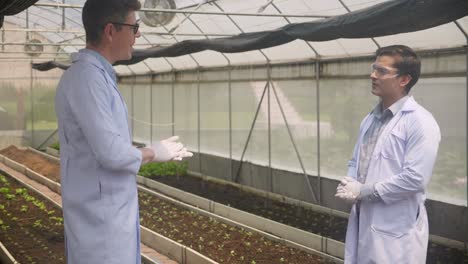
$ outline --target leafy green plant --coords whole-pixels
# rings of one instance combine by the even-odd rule
[[[51,148],[55,149],[59,151],[60,151],[60,146],[59,142],[56,142],[52,144],[51,143],[50,148]]]
[[[179,176],[186,175],[187,173],[188,163],[184,161],[185,162],[176,162],[154,163],[149,163],[142,166],[138,174],[145,177],[156,176]]]

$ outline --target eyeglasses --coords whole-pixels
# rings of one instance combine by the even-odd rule
[[[397,69],[388,67],[380,66],[374,63],[372,64],[371,65],[371,74],[375,72],[375,76],[379,78],[385,77],[388,78],[392,78],[398,76],[399,74]],[[389,75],[393,72],[395,72],[395,74],[390,76]]]
[[[133,28],[133,33],[136,34],[137,34],[137,33],[139,29],[139,25],[138,21],[134,24],[129,24],[117,22],[109,22],[107,23],[111,23],[116,25],[129,26]]]

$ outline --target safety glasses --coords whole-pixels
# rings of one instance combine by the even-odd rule
[[[374,63],[372,64],[371,65],[371,74],[374,73],[376,77],[381,78],[385,77],[386,78],[391,78],[395,77],[399,75],[397,69],[388,67],[380,66]],[[390,74],[394,73],[393,74],[393,75]]]

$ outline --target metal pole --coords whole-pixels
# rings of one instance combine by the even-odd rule
[[[4,42],[5,42],[5,31],[3,27],[2,28],[2,43]],[[4,45],[2,44],[2,52],[4,51]]]
[[[227,15],[228,19],[237,27],[240,32],[245,33],[244,31],[236,22],[230,15]],[[261,50],[257,50],[265,57],[267,65],[268,64],[270,64],[270,60],[268,56],[260,49]],[[223,12],[225,11],[215,2],[212,3],[217,7],[217,8]]]
[[[316,90],[316,98],[317,120],[317,181],[317,189],[318,197],[317,201],[320,206],[321,202],[321,176],[320,163],[321,159],[320,150],[320,63],[319,59],[317,59],[315,64],[315,68]]]
[[[171,111],[172,117],[171,115],[172,131],[171,135],[174,136],[175,134],[175,98],[174,100],[175,92],[175,70],[173,73],[173,80],[171,88],[171,107],[172,107]]]
[[[231,81],[230,83],[231,75],[231,63],[229,58],[223,53],[220,54],[226,59],[229,69],[228,73],[229,75],[229,88],[228,86],[229,92],[229,147],[229,153],[230,173],[229,177],[231,181],[233,180],[232,175],[233,175],[232,160],[232,133],[231,128],[232,130],[231,123],[231,93]],[[200,33],[205,34],[203,30],[192,20],[189,16],[185,15],[187,17],[175,27],[172,28],[171,31],[172,32],[186,20],[189,20],[193,25],[193,26],[197,28]],[[199,163],[200,173],[202,173],[201,168],[201,150],[200,145],[201,137],[200,128],[198,132],[199,137],[198,135],[199,148],[198,146],[199,158],[200,162]],[[198,82],[198,86],[197,90],[198,92],[198,96],[199,98],[200,81],[200,72],[199,70],[197,71],[198,75],[197,77]],[[198,111],[199,115],[198,124],[200,124],[200,111]],[[198,106],[200,110],[200,101],[198,98]],[[208,36],[204,35],[206,39],[209,39]],[[199,63],[196,60],[197,64]],[[200,67],[198,64],[198,68]]]
[[[267,17],[286,17],[309,18],[327,18],[331,16],[319,15],[308,15],[286,14],[274,14],[252,13],[228,12],[216,12],[196,11],[173,9],[144,8],[141,8],[140,11],[150,12],[169,13],[193,14],[214,15],[227,15],[244,16]],[[49,3],[37,3],[33,6],[51,7],[58,8],[73,8],[80,9],[84,6],[81,5],[63,4],[55,3],[57,4]],[[213,2],[215,4],[217,3]]]
[[[465,69],[466,75],[466,99],[465,103],[466,111],[465,115],[466,119],[466,128],[465,134],[466,132],[465,140],[467,140],[468,138],[468,34],[467,36],[465,32],[465,37],[467,37],[467,45],[465,45],[466,55],[466,71]],[[468,226],[464,224],[465,232],[465,239],[464,243],[465,253],[468,252]],[[468,166],[468,144],[464,144],[466,145],[466,154],[465,152],[466,158],[465,156],[466,160],[465,166]],[[468,204],[468,183],[465,185],[466,189],[466,200]],[[468,210],[464,210],[465,214],[465,219],[468,219]],[[467,171],[467,175],[466,176],[468,180],[468,169]]]
[[[29,25],[29,9],[26,9],[26,28],[27,28],[31,27]],[[26,43],[28,42],[29,38],[29,32],[26,32]]]
[[[136,81],[135,78],[132,82],[131,87],[131,104],[132,102],[131,109],[131,116],[134,117],[135,117],[134,110],[134,104],[135,106],[134,99],[134,86]],[[135,118],[132,118],[131,129],[132,133],[131,137],[133,142],[134,132],[134,128]],[[135,77],[136,79],[136,76]]]
[[[200,102],[200,72],[198,69],[197,74],[197,149],[198,153],[199,169],[199,173],[203,174],[202,173],[202,169],[201,152],[201,124]]]
[[[152,145],[153,141],[153,99],[153,82],[151,77],[150,84],[150,123],[150,142]]]
[[[172,33],[150,30],[141,30],[142,35],[161,35],[170,36],[174,35],[183,36],[205,36],[226,37],[235,36],[236,34],[209,33]],[[79,34],[83,34],[86,32],[82,30],[66,30],[64,29],[60,30],[44,29],[40,29],[34,28],[36,29],[22,28],[12,28],[4,29],[2,28],[3,31],[12,32],[28,32],[51,33],[62,33]],[[82,36],[77,36],[69,40],[73,40],[77,38],[84,37]],[[66,40],[56,43],[62,43],[68,41]],[[157,44],[160,46],[160,43]]]
[[[58,129],[55,129],[42,143],[38,145],[37,149],[39,150],[42,149],[43,146],[58,132]]]
[[[349,14],[351,11],[348,7],[342,0],[338,0],[341,4],[347,11]],[[371,39],[377,47],[378,48],[380,48],[381,47],[377,41],[376,42],[375,38],[371,38]]]
[[[31,146],[34,147],[34,102],[33,83],[33,69],[34,68],[30,67],[30,95],[31,113]],[[32,65],[32,61],[31,59],[31,63]]]
[[[232,85],[231,80],[232,76],[231,75],[232,69],[230,64],[230,60],[229,62],[228,81],[228,104],[229,118],[228,116],[229,122],[229,155],[230,163],[229,161],[230,169],[230,180],[234,182],[233,173],[233,169],[232,150]]]
[[[35,52],[29,51],[28,54],[39,54],[56,55],[70,55],[70,53],[58,52]],[[3,54],[18,54],[23,55],[26,53],[22,50],[20,51],[1,51],[0,53]],[[3,45],[2,46],[3,48]],[[28,59],[29,61],[29,58]]]
[[[265,95],[267,89],[268,83],[264,87],[261,98],[258,104],[254,118],[245,144],[244,147],[241,157],[239,163],[240,161],[239,167],[236,174],[235,181],[237,184],[239,179],[239,178],[243,163],[243,158],[247,149],[249,143],[258,115],[259,111]]]
[[[306,45],[308,45],[311,50],[312,50],[316,57],[319,57],[319,54],[308,41],[305,41]],[[272,2],[270,3],[275,9],[275,11],[276,9],[278,13],[282,14],[281,10]],[[291,20],[286,17],[283,18],[289,23],[287,24],[291,24]]]
[[[66,18],[65,11],[67,9],[63,8],[62,9],[62,30],[65,29],[66,25],[65,18]],[[65,4],[65,0],[62,0],[62,4]]]
[[[275,86],[272,84],[273,91],[280,110],[288,132],[288,134],[292,143],[297,157],[299,161],[301,167],[308,187],[311,194],[314,199],[314,202],[317,202],[317,197],[316,197],[311,185],[310,181],[307,175],[305,167],[303,164],[302,159],[299,152],[290,128],[285,114],[278,96],[276,90]]]
[[[455,24],[465,37],[467,40],[467,45],[468,43],[468,34],[460,24],[456,21],[454,21]],[[467,70],[468,72],[468,69]]]
[[[271,99],[270,95],[271,77],[271,66],[269,63],[267,66],[267,97],[268,117],[268,168],[268,172],[269,188],[270,192],[273,192],[273,180],[272,176],[271,157]]]

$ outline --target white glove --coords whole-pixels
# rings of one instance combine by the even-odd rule
[[[337,197],[346,201],[354,203],[359,197],[361,190],[362,184],[357,181],[349,176],[345,176],[341,181],[337,188],[337,193],[336,191],[335,197]]]
[[[188,149],[184,148],[183,148],[173,160],[177,160],[181,161],[183,158],[192,157],[193,155],[193,153],[186,150]]]
[[[164,162],[176,159],[180,160],[184,157],[189,157],[193,155],[193,154],[187,151],[183,146],[183,144],[176,142],[179,138],[178,136],[174,136],[169,138],[162,140],[154,144],[150,147],[154,153],[154,157],[153,161],[158,162]]]

